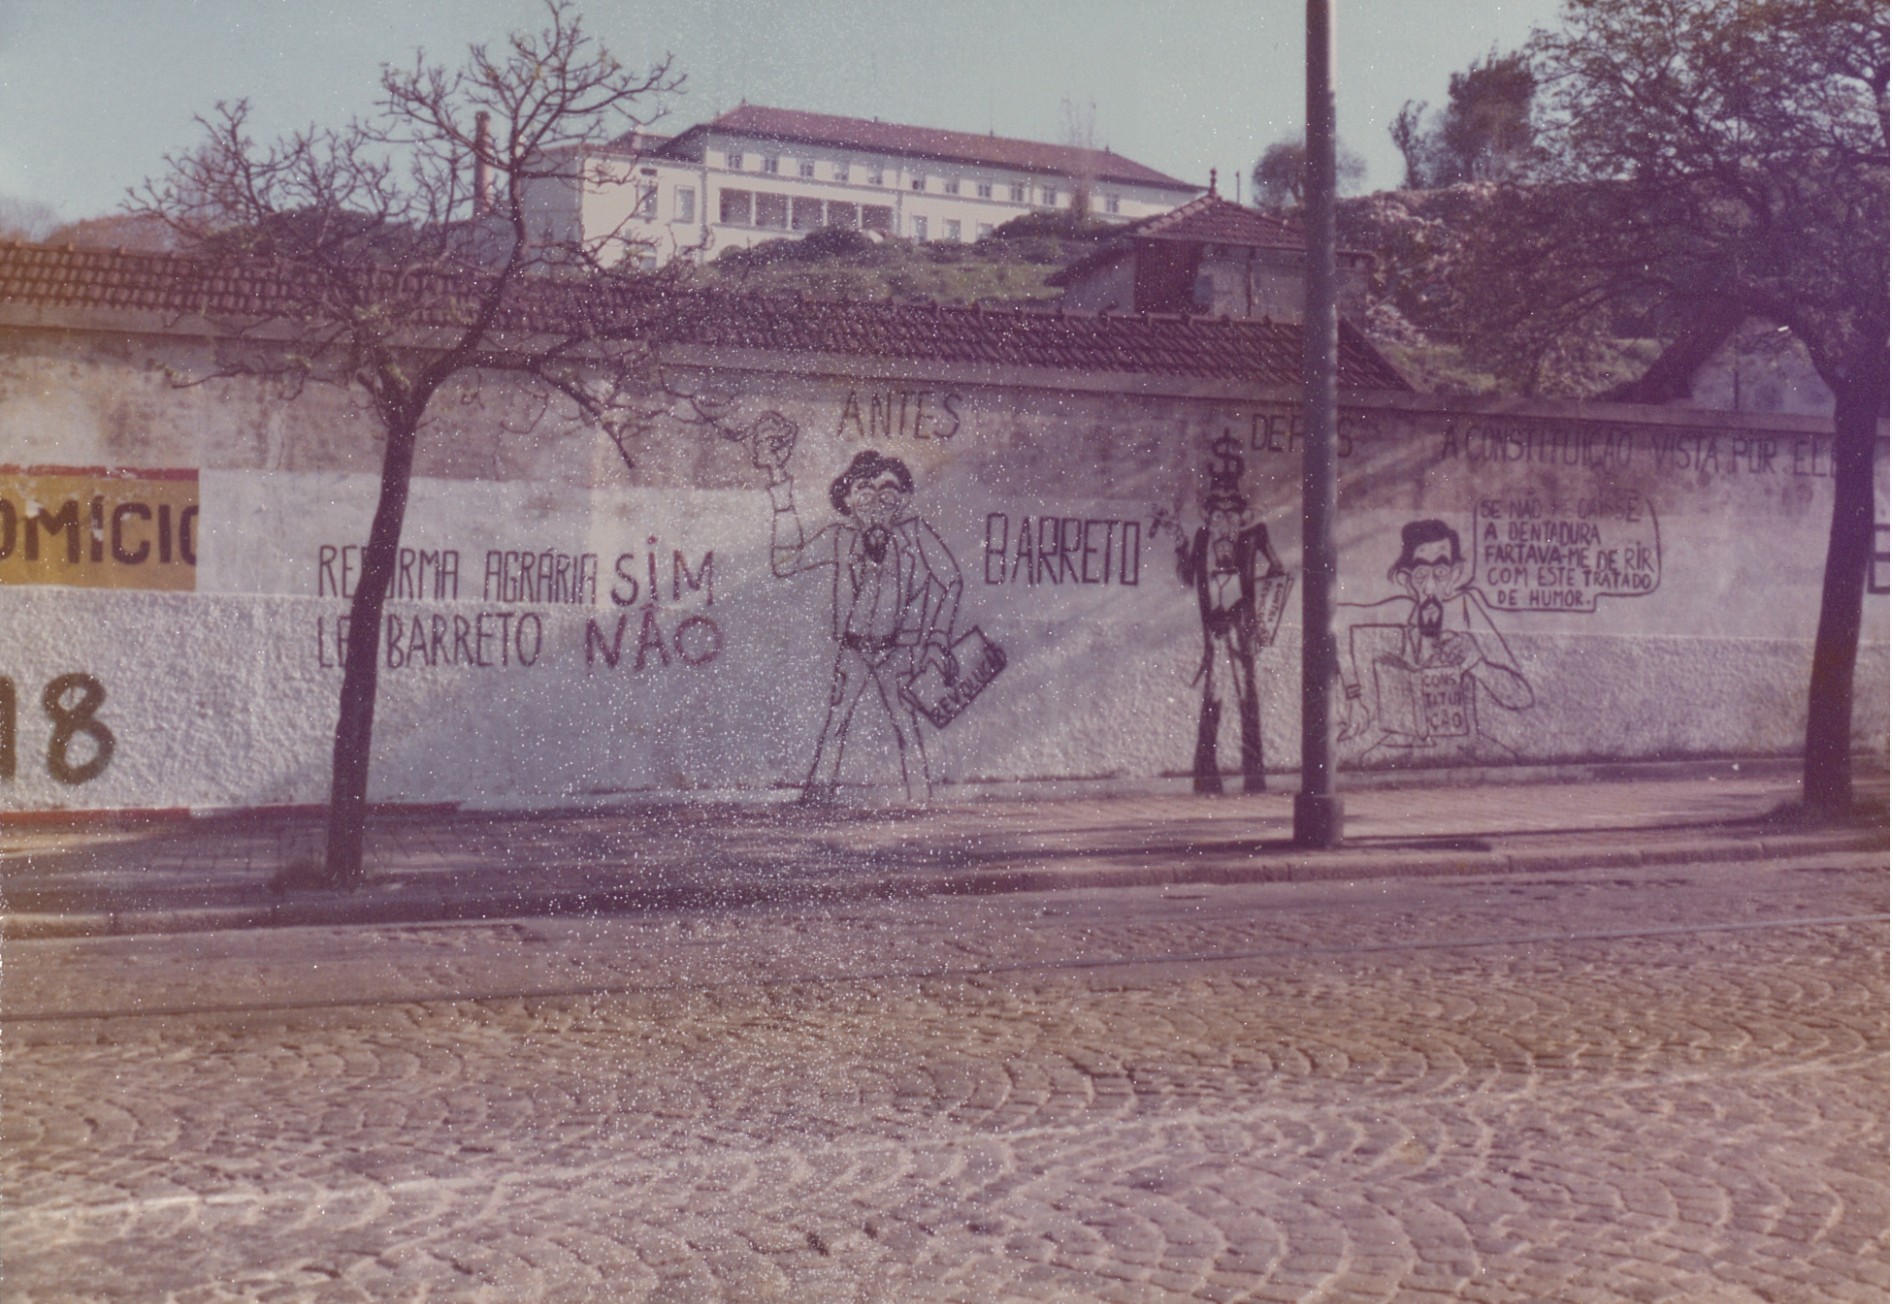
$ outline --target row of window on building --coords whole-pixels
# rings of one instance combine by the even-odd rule
[[[895,234],[893,207],[739,189],[723,188],[718,193],[718,222],[723,225],[803,232],[829,227]],[[925,215],[911,217],[911,237],[922,242],[933,238],[960,243],[965,239],[965,224],[957,219],[942,219],[936,238]],[[973,239],[987,239],[995,230],[990,222],[973,224]]]
[[[893,207],[725,188],[719,192],[718,221],[724,225],[804,232],[828,226],[893,234]],[[679,186],[672,189],[672,221],[692,222],[696,221],[696,188]],[[653,184],[641,192],[632,215],[647,220],[657,220],[659,195]],[[936,237],[952,243],[965,240],[965,226],[959,219],[942,219]],[[911,217],[911,237],[922,242],[934,238],[928,216]],[[995,229],[991,223],[974,223],[973,240],[988,238]]]
[[[1056,208],[1066,197],[1057,186],[1034,186],[1027,182],[996,183],[985,179],[964,184],[959,178],[917,175],[910,178],[909,185],[914,192],[929,192],[937,181],[938,192],[950,195],[963,195],[965,185],[970,184],[972,198],[994,202],[1002,189],[1007,202],[1022,205],[1035,202],[1039,207]],[[850,183],[854,169],[848,162],[836,161],[830,164],[827,180],[839,183]],[[887,173],[883,166],[877,163],[863,168],[864,184],[871,186],[885,186]],[[766,175],[783,175],[783,159],[777,155],[761,155],[758,160],[761,172]],[[821,180],[817,160],[802,159],[795,162],[798,177],[805,180]],[[724,155],[726,167],[732,171],[745,171],[750,161],[745,153],[730,152]],[[1120,196],[1106,193],[1102,198],[1104,212],[1115,214],[1120,211]]]
[[[805,232],[827,226],[893,233],[893,207],[726,188],[719,192],[718,220],[721,224]],[[673,186],[670,221],[691,222],[697,221],[697,197],[695,187]],[[642,182],[632,216],[648,221],[658,220],[659,196],[655,181]],[[956,242],[964,239],[962,221],[943,218],[937,238]],[[911,236],[918,240],[929,240],[929,219],[925,216],[913,216]],[[983,239],[993,232],[990,223],[975,223],[973,239]],[[1047,205],[1054,205],[1060,192],[1048,187],[1042,191]],[[982,183],[978,187],[982,199],[992,186]],[[1118,211],[1114,196],[1109,202],[1107,211]],[[951,182],[948,193],[957,193],[958,182]],[[1011,186],[1015,198],[1025,187]]]

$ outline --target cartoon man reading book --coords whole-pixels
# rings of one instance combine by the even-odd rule
[[[1401,530],[1401,553],[1387,575],[1404,593],[1372,604],[1339,604],[1340,619],[1355,615],[1341,667],[1341,741],[1367,740],[1361,761],[1396,759],[1431,763],[1472,758],[1491,749],[1512,750],[1481,732],[1478,725],[1479,686],[1499,707],[1516,712],[1534,705],[1534,693],[1479,594],[1469,586],[1469,570],[1457,532],[1440,519],[1408,522]]]

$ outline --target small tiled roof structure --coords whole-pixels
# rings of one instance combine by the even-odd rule
[[[1236,248],[1265,248],[1304,253],[1306,238],[1302,227],[1228,201],[1211,192],[1170,211],[1147,218],[1112,232],[1111,238],[1092,254],[1046,277],[1047,286],[1068,287],[1098,270],[1130,258],[1142,242],[1155,241],[1169,244],[1218,245]]]
[[[715,119],[682,132],[664,150],[680,158],[700,148],[701,137],[712,132],[830,148],[855,150],[1142,186],[1192,194],[1202,189],[1106,150],[1060,145],[745,104]]]
[[[1187,316],[1069,314],[1034,308],[949,308],[930,304],[820,301],[686,289],[664,280],[532,278],[520,281],[501,318],[500,330],[557,335],[576,333],[670,345],[1096,373],[1134,374],[1285,386],[1301,380],[1301,330],[1293,324]],[[14,243],[0,246],[0,321],[8,308],[114,311],[244,321],[300,318],[297,281],[273,264],[232,265],[175,255]],[[437,276],[402,277],[400,291],[419,310],[402,315],[416,327],[464,322],[477,286]],[[1357,331],[1342,323],[1339,385],[1351,389],[1408,391],[1411,387]]]
[[[1264,248],[1305,249],[1306,237],[1302,227],[1228,201],[1211,192],[1168,212],[1134,223],[1115,234],[1120,238],[1160,240]]]

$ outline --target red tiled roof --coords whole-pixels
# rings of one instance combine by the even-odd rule
[[[502,315],[500,329],[551,334],[579,332],[671,344],[903,360],[1223,380],[1275,386],[1300,382],[1299,326],[1269,322],[1169,316],[1064,314],[1033,309],[969,309],[886,302],[838,302],[686,290],[662,282],[533,279],[521,282]],[[298,318],[298,280],[269,265],[223,266],[185,257],[15,243],[0,246],[0,303],[71,309],[110,309],[230,318]],[[466,320],[477,285],[423,274],[401,281],[418,310],[403,315],[413,326],[450,325]],[[1406,390],[1411,386],[1351,327],[1342,324],[1339,384],[1344,388]]]
[[[1047,286],[1072,286],[1097,270],[1130,256],[1138,240],[1151,240],[1304,251],[1306,236],[1302,227],[1244,207],[1214,195],[1203,195],[1173,210],[1134,222],[1111,233],[1111,238],[1094,253],[1045,277]],[[1343,249],[1337,252],[1354,255],[1360,251]]]
[[[827,114],[744,105],[711,121],[689,129],[677,138],[679,144],[711,131],[780,141],[1004,168],[1033,173],[1141,185],[1191,194],[1202,187],[1166,175],[1109,151],[911,126]]]
[[[1120,234],[1129,238],[1200,242],[1249,247],[1305,249],[1306,237],[1303,228],[1236,204],[1212,194],[1199,197],[1171,211],[1132,224]]]

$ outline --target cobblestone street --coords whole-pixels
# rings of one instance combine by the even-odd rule
[[[8,1300],[1082,1301],[1687,1301],[1693,1304],[1885,1300],[1888,1291],[1885,858],[1855,855],[1800,862],[1471,879],[1086,891],[610,918],[262,931],[7,943],[3,1290]]]

